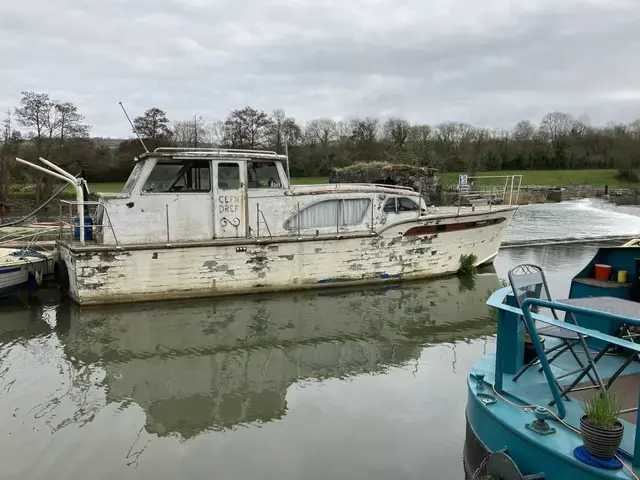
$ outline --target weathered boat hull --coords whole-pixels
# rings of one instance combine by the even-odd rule
[[[491,263],[497,253],[515,208],[503,208],[489,213],[478,213],[401,223],[374,234],[350,234],[305,238],[233,239],[194,243],[187,245],[139,245],[120,248],[59,244],[59,272],[71,297],[82,305],[211,296],[281,290],[290,290],[429,277],[454,273],[460,266],[461,255],[476,255],[476,265]]]
[[[0,267],[0,298],[16,294],[24,290],[29,287],[29,276],[37,273],[40,280],[46,271],[47,263],[47,259],[36,259],[26,260],[16,259],[10,262],[4,262]]]

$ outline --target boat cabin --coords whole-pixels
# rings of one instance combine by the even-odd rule
[[[164,147],[138,157],[127,182],[119,195],[100,195],[96,218],[96,238],[97,242],[105,245],[185,242],[218,239],[300,236],[373,232],[399,222],[415,219],[426,212],[426,203],[412,188],[361,184],[335,184],[291,186],[287,174],[287,157],[274,152],[224,149],[191,149]]]

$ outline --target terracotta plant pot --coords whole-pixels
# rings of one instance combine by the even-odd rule
[[[526,365],[538,357],[537,353],[533,344],[530,340],[525,340],[524,351],[524,364]],[[541,337],[541,342],[544,349],[545,343],[545,339]]]
[[[593,425],[588,422],[585,415],[580,420],[580,429],[582,436],[585,449],[592,455],[598,458],[609,460],[614,457],[622,441],[624,428],[621,422],[617,421],[614,429],[604,429]]]

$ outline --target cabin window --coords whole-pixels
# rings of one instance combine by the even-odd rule
[[[136,162],[133,169],[128,178],[121,192],[124,195],[130,195],[132,192],[134,187],[137,183],[139,179],[143,169],[143,162]]]
[[[143,193],[168,193],[179,192],[183,193],[204,192],[211,192],[211,183],[210,162],[205,160],[195,160],[193,161],[181,162],[171,161],[167,162],[161,161],[157,162],[142,188]]]
[[[235,163],[218,163],[218,188],[227,190],[238,189],[240,188],[240,171],[239,164]]]
[[[420,209],[417,203],[411,199],[406,197],[399,197],[397,200],[398,212],[411,211],[416,211]]]
[[[276,162],[247,161],[248,183],[248,188],[280,188],[282,187]]]
[[[392,213],[396,213],[396,199],[394,198],[388,198],[383,208],[384,213],[385,212]]]
[[[320,228],[355,225],[361,223],[370,204],[370,199],[338,199],[318,202],[305,208],[285,223],[285,228],[290,229],[297,229],[299,224],[299,228],[303,229],[308,228]]]
[[[386,202],[383,208],[383,212],[393,213],[397,213],[411,211],[419,211],[419,205],[413,200],[407,197],[399,197],[397,198],[389,198]]]

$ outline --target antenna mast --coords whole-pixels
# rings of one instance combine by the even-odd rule
[[[135,127],[127,113],[124,107],[122,102],[119,102],[120,105],[129,122],[132,127],[133,130],[146,152],[146,153],[150,153],[139,134],[138,133]]]

